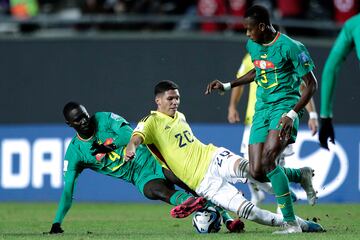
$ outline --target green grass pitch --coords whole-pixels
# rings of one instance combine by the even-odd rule
[[[68,214],[62,226],[66,233],[59,235],[51,235],[42,233],[50,230],[52,220],[55,214],[57,204],[53,203],[0,203],[0,239],[117,239],[159,239],[163,240],[174,239],[239,239],[243,240],[264,239],[275,239],[271,232],[277,228],[263,226],[247,221],[244,233],[237,234],[233,233],[228,233],[224,225],[220,232],[215,234],[198,234],[192,226],[190,217],[183,219],[173,219],[169,214],[171,206],[163,204],[86,203],[75,202]],[[311,219],[315,217],[328,231],[324,233],[307,233],[284,236],[276,236],[277,239],[317,239],[324,239],[348,240],[360,238],[360,204],[319,204],[313,207],[296,203],[295,209],[298,215]],[[274,205],[264,205],[263,207],[270,210],[275,208]]]

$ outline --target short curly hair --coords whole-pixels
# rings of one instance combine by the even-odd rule
[[[265,7],[258,5],[254,5],[247,10],[245,14],[245,18],[250,18],[254,20],[258,23],[265,23],[266,25],[270,25],[270,16],[269,11]]]

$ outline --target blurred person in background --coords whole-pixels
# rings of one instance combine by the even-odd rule
[[[0,15],[8,15],[10,13],[9,0],[0,0]]]
[[[40,8],[40,12],[44,14],[56,14],[60,12],[65,11],[70,8],[78,8],[79,6],[80,0],[38,0],[38,1]]]
[[[144,16],[150,15],[156,17],[166,15],[184,15],[190,7],[194,4],[193,0],[184,0],[180,1],[176,0],[81,0],[80,6],[82,14],[86,15],[95,14],[130,15],[130,17],[135,15]],[[114,23],[109,22],[95,25],[95,27],[99,28],[102,30],[171,30],[175,27],[176,23],[153,22],[144,20],[144,22]]]
[[[204,17],[219,17],[227,15],[227,8],[226,1],[224,0],[198,0],[197,5],[197,11],[199,16]],[[200,29],[201,31],[210,33],[212,32],[223,31],[227,28],[225,23],[220,23],[215,21],[209,20],[210,21],[205,21],[200,23]]]
[[[345,60],[348,54],[354,49],[355,49],[358,59],[360,60],[360,14],[358,14],[346,21],[333,46],[327,59],[322,73],[321,90],[321,104],[320,115],[321,121],[319,135],[319,140],[321,147],[329,150],[328,141],[335,143],[335,135],[332,122],[333,116],[333,106],[334,92],[338,76],[338,73],[342,64]]]
[[[25,19],[36,16],[39,12],[39,8],[38,1],[36,0],[10,0],[10,11],[13,17],[24,20]]]
[[[197,0],[197,10],[198,16],[205,17],[213,17],[211,18],[219,17],[223,17],[228,15],[236,17],[243,17],[245,13],[247,6],[247,0]],[[238,22],[232,22],[228,24],[223,22],[217,22],[213,20],[209,20],[207,21],[201,22],[199,27],[201,31],[210,33],[213,32],[228,30],[237,31],[242,31],[244,28],[243,24]]]
[[[233,16],[234,17],[243,17],[245,14],[246,10],[248,6],[248,1],[246,0],[228,0],[229,15]],[[244,27],[243,23],[235,22],[234,23],[230,23],[228,26],[228,30],[229,29],[236,32],[240,31],[244,31]]]
[[[338,23],[343,23],[350,18],[358,13],[359,13],[360,4],[359,0],[333,0],[334,14],[334,20]]]
[[[39,13],[39,5],[37,0],[10,0],[10,12],[13,17],[19,20],[26,20],[33,17],[37,16]],[[20,22],[19,28],[22,33],[30,33],[34,31],[39,29],[39,25],[35,23],[28,23],[25,21],[21,23]]]

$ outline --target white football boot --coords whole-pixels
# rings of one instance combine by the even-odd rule
[[[302,167],[304,168],[300,168],[301,174],[302,174],[300,184],[306,193],[309,205],[315,205],[317,198],[316,193],[317,195],[317,193],[313,187],[312,183],[312,179],[314,174],[314,170],[312,168],[308,167]]]
[[[281,229],[277,231],[273,232],[273,234],[289,234],[298,233],[302,233],[302,230],[298,222],[298,221],[294,220],[296,221],[288,222],[284,222],[284,224],[280,226]]]

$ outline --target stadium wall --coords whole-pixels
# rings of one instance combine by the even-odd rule
[[[216,78],[223,80],[233,80],[245,51],[245,38],[233,36],[191,36],[136,34],[133,35],[91,36],[60,38],[30,37],[0,39],[0,51],[1,85],[0,106],[3,113],[0,119],[0,124],[58,123],[62,123],[61,109],[67,101],[74,100],[84,103],[90,112],[101,111],[109,111],[116,112],[124,116],[130,121],[136,122],[153,108],[153,86],[160,80],[169,79],[178,83],[181,88],[182,100],[181,111],[186,112],[189,121],[198,122],[225,123],[229,94],[222,96],[215,94],[211,96],[204,96],[205,87],[208,82]],[[353,52],[342,67],[336,91],[336,101],[334,105],[336,123],[360,123],[360,111],[354,111],[354,106],[360,105],[358,77],[360,73],[358,61]],[[315,73],[319,82],[324,62],[329,52],[332,41],[304,40],[317,66]],[[319,90],[314,97],[319,105]],[[244,112],[243,105],[240,111]]]
[[[66,147],[74,134],[73,130],[63,124],[59,125],[0,125],[0,201],[59,201],[63,184],[62,173],[63,159]],[[360,203],[360,125],[336,125],[336,145],[330,145],[331,151],[320,149],[317,140],[317,136],[312,137],[306,126],[302,126],[294,147],[295,154],[287,159],[287,166],[292,167],[310,166],[315,169],[314,185],[319,192],[320,202],[351,202]],[[75,192],[75,200],[80,201],[100,201],[137,202],[148,201],[131,185],[113,178],[94,173],[87,169],[80,175]],[[243,129],[241,125],[197,123],[192,125],[194,134],[205,143],[212,143],[218,146],[224,146],[238,154]],[[305,195],[298,185],[293,187],[301,199],[305,199]],[[245,196],[249,196],[247,185],[237,184],[238,188],[244,192]],[[268,197],[267,201],[273,199]]]

